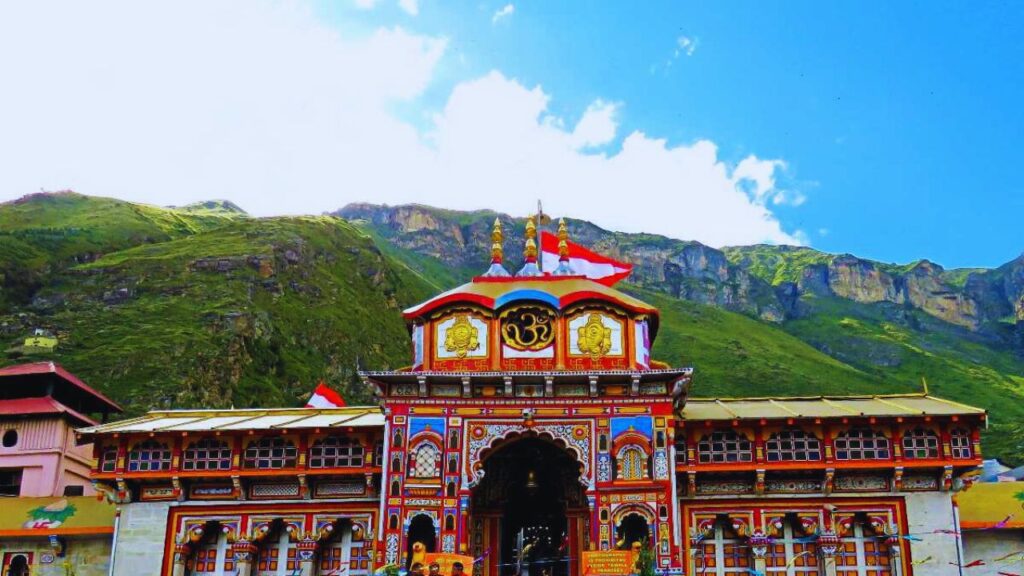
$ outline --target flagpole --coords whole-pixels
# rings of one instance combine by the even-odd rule
[[[538,198],[537,203],[536,241],[538,249],[539,255],[537,261],[538,269],[543,272],[543,251],[541,241],[541,228],[543,221],[543,214],[541,200]]]

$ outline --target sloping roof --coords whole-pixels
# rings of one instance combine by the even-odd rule
[[[93,496],[79,496],[77,497],[20,497],[0,499],[0,506],[4,510],[0,517],[0,537],[24,536],[45,537],[52,535],[111,534],[113,530],[116,507],[105,500],[98,500]]]
[[[383,427],[385,418],[377,406],[365,407],[260,409],[152,411],[141,417],[84,428],[77,431],[81,438],[100,434],[123,433],[206,431],[303,429],[341,427]]]
[[[407,309],[403,313],[406,318],[418,317],[446,304],[458,302],[471,302],[493,310],[515,301],[532,300],[545,302],[558,309],[562,309],[576,302],[591,299],[610,301],[634,312],[657,315],[657,309],[629,295],[584,277],[567,277],[547,276],[536,278],[475,278],[473,281],[438,295],[420,304]]]
[[[92,425],[97,424],[94,420],[66,406],[48,396],[46,397],[36,397],[0,400],[0,416],[24,416],[44,414],[66,414],[78,423],[85,425]]]
[[[986,415],[985,410],[922,394],[900,395],[766,398],[724,399],[710,399],[690,398],[680,412],[683,419],[696,421],[749,420],[799,418],[887,417],[909,416]]]
[[[959,510],[961,529],[1024,528],[1024,514],[1021,509],[1024,504],[1024,482],[977,482],[967,489],[955,495]]]
[[[66,370],[57,363],[50,361],[30,363],[9,366],[0,369],[0,379],[9,377],[32,376],[51,374],[55,375],[88,398],[89,412],[95,407],[95,411],[110,412],[123,412],[122,408],[104,395],[86,384],[77,377]]]

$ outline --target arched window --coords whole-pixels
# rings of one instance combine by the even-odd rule
[[[160,471],[169,470],[171,461],[171,451],[166,443],[161,443],[154,439],[150,439],[135,445],[129,453],[128,471],[133,472]]]
[[[700,463],[719,463],[752,462],[752,443],[745,437],[732,430],[719,430],[701,438],[698,444],[698,459]]]
[[[648,460],[647,455],[641,447],[634,445],[628,445],[621,448],[616,456],[617,472],[617,479],[624,480],[638,480],[648,478]]]
[[[364,465],[364,449],[358,442],[346,437],[328,436],[314,442],[310,449],[309,460],[309,467],[314,468],[359,467]]]
[[[436,478],[440,476],[441,470],[440,466],[441,456],[440,451],[434,443],[424,440],[419,443],[410,453],[410,459],[408,468],[410,477],[417,478]]]
[[[902,440],[904,458],[911,459],[918,459],[939,458],[939,438],[933,431],[919,427],[905,433]]]
[[[726,519],[720,518],[715,524],[712,532],[709,537],[702,540],[697,552],[696,563],[697,573],[708,576],[734,576],[749,575],[753,566],[746,541],[738,537]]]
[[[244,457],[244,468],[263,469],[277,469],[294,467],[297,459],[297,449],[292,441],[281,437],[266,437],[250,442],[247,446]]]
[[[450,531],[455,529],[455,516],[450,514],[445,517],[445,530]]]
[[[766,443],[767,455],[767,461],[772,462],[803,461],[821,461],[821,442],[814,436],[802,430],[783,430],[772,435]]]
[[[229,470],[231,466],[232,451],[230,445],[225,441],[214,438],[205,438],[191,444],[186,448],[183,454],[182,465],[183,470],[193,471],[198,470]]]
[[[104,445],[100,453],[99,460],[99,472],[116,472],[118,449],[117,445]]]
[[[890,459],[890,441],[881,432],[869,429],[862,428],[848,430],[837,437],[834,443],[835,447],[836,459],[841,460],[859,460]]]
[[[956,459],[969,459],[973,457],[973,443],[969,430],[962,428],[955,428],[950,433],[950,442],[952,457]]]

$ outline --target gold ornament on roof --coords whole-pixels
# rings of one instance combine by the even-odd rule
[[[469,319],[469,315],[459,315],[445,333],[445,347],[446,351],[455,353],[458,358],[465,358],[470,351],[476,351],[479,347],[479,331],[477,327],[473,326]]]
[[[559,220],[558,233],[559,242],[558,245],[560,260],[567,261],[569,257],[568,239],[569,235],[566,222],[563,218]]]
[[[536,234],[536,226],[534,222],[534,217],[527,218],[525,236],[526,234],[526,240],[524,254],[525,260],[535,260],[537,257],[537,247],[535,238]]]
[[[501,263],[503,259],[503,249],[502,245],[503,237],[502,229],[500,220],[496,217],[493,227],[491,236],[492,242],[491,252],[492,258],[492,263]]]
[[[611,347],[611,329],[604,326],[600,315],[592,312],[588,317],[586,324],[578,329],[578,347],[580,351],[591,356],[593,358],[598,358],[607,354]]]

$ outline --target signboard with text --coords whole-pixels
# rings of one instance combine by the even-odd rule
[[[635,556],[631,551],[623,550],[604,550],[600,551],[582,551],[582,576],[623,576],[635,573]]]

